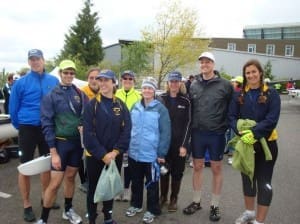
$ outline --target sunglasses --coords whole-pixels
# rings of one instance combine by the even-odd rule
[[[65,75],[73,75],[71,76],[75,75],[75,72],[62,71],[64,72],[61,72]]]
[[[121,79],[126,80],[132,81],[134,79],[132,78],[127,78],[125,77]]]

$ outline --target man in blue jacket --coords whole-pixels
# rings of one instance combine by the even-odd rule
[[[36,146],[38,146],[40,156],[49,153],[49,148],[44,138],[41,127],[40,104],[43,97],[59,83],[59,80],[55,77],[46,73],[44,68],[45,62],[42,51],[38,49],[33,49],[28,51],[28,63],[31,69],[28,74],[24,76],[14,83],[10,96],[9,111],[12,123],[15,128],[19,130],[20,163],[24,163],[33,159]],[[32,208],[29,196],[30,196],[30,177],[19,173],[18,182],[21,195],[22,195],[24,211],[24,221],[31,222],[36,219],[34,214]],[[49,182],[50,172],[41,173],[42,196]]]

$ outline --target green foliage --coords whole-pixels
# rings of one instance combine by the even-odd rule
[[[99,63],[98,67],[102,69],[109,69],[115,72],[117,77],[118,80],[120,78],[121,68],[120,64],[112,64],[112,62],[105,60],[104,60],[100,63]]]
[[[46,60],[45,63],[45,69],[47,72],[51,72],[56,66],[55,62],[52,60]]]
[[[226,73],[226,72],[222,66],[219,71],[220,76],[225,79],[230,80],[232,79],[232,76],[230,74]]]
[[[152,66],[151,62],[149,65],[150,57],[151,59],[150,55],[152,55],[152,50],[150,44],[147,43],[142,41],[138,41],[140,42],[132,42],[131,44],[122,46],[122,56],[121,69],[122,71],[127,70],[131,70],[135,72],[137,76],[148,72]]]
[[[268,79],[273,80],[274,78],[274,76],[272,74],[272,65],[270,60],[268,60],[266,64],[264,66],[264,78],[270,78]]]
[[[189,8],[184,7],[179,0],[173,1],[165,1],[165,5],[161,6],[161,12],[156,17],[156,24],[150,27],[145,28],[143,32],[143,38],[145,42],[151,43],[154,50],[154,60],[151,74],[152,73],[158,80],[158,87],[159,87],[167,74],[176,69],[194,65],[200,52],[206,49],[208,45],[208,41],[204,41],[196,38],[197,34],[197,16],[199,12]]]
[[[98,12],[92,12],[91,8],[93,5],[90,0],[85,0],[84,7],[76,20],[76,25],[71,26],[69,33],[65,35],[65,42],[64,47],[60,54],[56,60],[57,64],[64,59],[70,59],[75,61],[78,68],[78,74],[82,77],[89,66],[95,66],[99,64],[103,58],[104,54],[102,48],[102,40],[100,34],[101,29],[97,26],[98,16]]]

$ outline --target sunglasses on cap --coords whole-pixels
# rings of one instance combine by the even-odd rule
[[[62,71],[63,74],[66,75],[73,75],[71,76],[75,75],[75,72],[66,71]]]

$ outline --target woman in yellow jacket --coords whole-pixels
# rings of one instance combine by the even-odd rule
[[[122,73],[121,78],[122,88],[118,89],[115,95],[125,103],[129,111],[130,111],[134,104],[141,99],[141,93],[134,89],[135,79],[135,75],[133,71],[127,70]],[[127,152],[123,154],[124,180],[124,190],[123,194],[119,195],[114,199],[121,202],[121,200],[126,202],[130,200],[131,195],[129,186],[130,186],[131,179],[128,166],[128,156]]]

